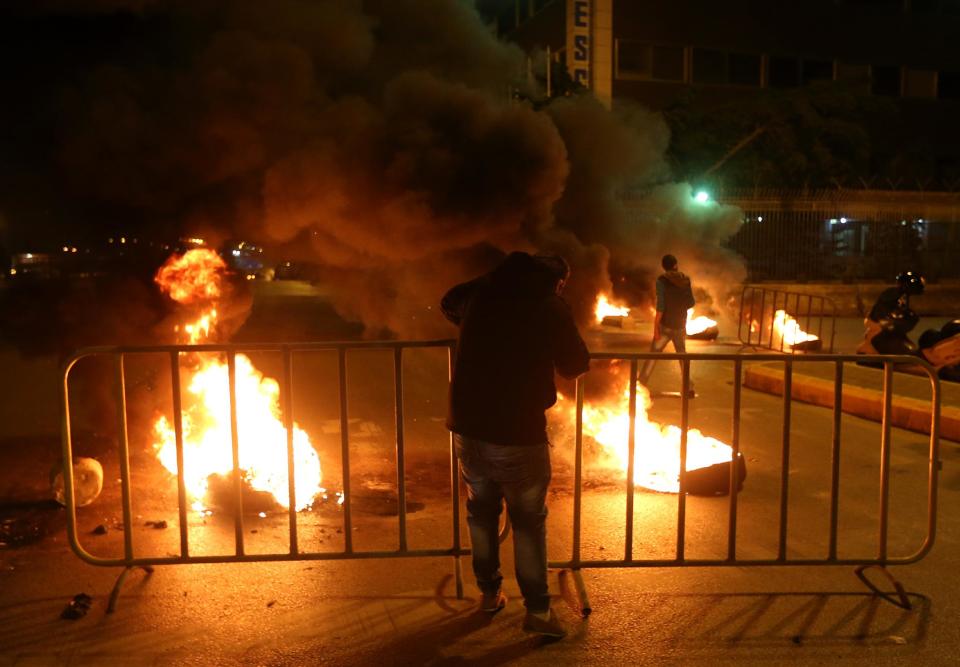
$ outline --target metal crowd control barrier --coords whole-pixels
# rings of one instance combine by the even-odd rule
[[[150,573],[155,565],[175,564],[413,557],[453,557],[457,596],[463,596],[460,556],[471,553],[460,545],[460,507],[458,466],[451,437],[450,450],[452,513],[452,536],[449,548],[413,550],[407,545],[402,353],[409,348],[445,348],[448,352],[448,368],[455,342],[447,340],[433,341],[340,342],[292,344],[197,345],[88,348],[73,355],[63,366],[62,445],[68,537],[71,548],[83,560],[92,565],[124,567],[112,591],[107,611],[113,612],[123,581],[132,568],[141,568]],[[226,355],[228,364],[231,440],[233,463],[233,516],[235,531],[235,554],[192,556],[188,538],[181,391],[180,355],[185,353],[220,353]],[[131,485],[124,363],[124,356],[137,353],[168,354],[173,388],[173,415],[178,471],[178,501],[180,552],[177,556],[140,556],[135,553],[132,535]],[[352,527],[347,389],[347,351],[356,349],[393,350],[396,429],[396,450],[399,541],[396,551],[355,551],[352,541]],[[343,485],[343,521],[344,549],[340,552],[310,552],[302,550],[299,543],[294,483],[292,353],[336,351],[338,355],[339,415]],[[287,436],[289,515],[289,551],[282,553],[246,554],[244,546],[244,518],[239,458],[239,436],[237,423],[236,354],[240,352],[273,352],[282,354],[282,373],[280,388],[283,420]],[[91,356],[113,357],[117,406],[124,543],[124,555],[120,558],[101,558],[88,553],[79,541],[72,464],[72,440],[70,422],[69,372],[80,359]]]
[[[903,588],[886,569],[886,565],[912,564],[924,557],[933,546],[935,534],[939,455],[940,385],[936,370],[923,360],[908,355],[877,355],[870,359],[883,364],[883,378],[880,467],[879,530],[876,555],[871,558],[838,558],[838,530],[843,372],[844,364],[863,360],[862,355],[811,355],[778,357],[776,361],[784,363],[782,431],[778,537],[777,557],[744,559],[737,556],[738,483],[738,465],[729,465],[729,495],[726,557],[711,559],[690,559],[685,554],[687,451],[690,409],[688,395],[691,361],[732,362],[733,382],[731,443],[733,462],[740,454],[743,363],[751,361],[772,361],[768,354],[662,354],[648,353],[629,354],[617,353],[592,353],[592,359],[630,361],[630,378],[636,378],[640,362],[654,356],[664,360],[680,360],[682,365],[680,465],[675,557],[668,559],[635,559],[633,545],[635,436],[637,392],[635,382],[630,382],[629,397],[628,466],[626,476],[625,550],[622,560],[584,560],[581,554],[584,378],[578,379],[576,394],[576,423],[572,550],[570,560],[550,562],[551,567],[572,569],[581,613],[587,616],[591,608],[580,571],[585,568],[720,566],[792,566],[841,565],[856,566],[855,572],[864,584],[887,599],[863,574],[867,568],[877,568],[896,588],[900,606],[910,609],[910,603]],[[788,533],[787,528],[791,437],[792,380],[794,365],[800,362],[827,362],[835,365],[831,460],[829,548],[824,558],[792,558],[788,556]],[[927,530],[923,543],[915,553],[904,557],[891,557],[888,553],[889,501],[891,444],[892,386],[894,365],[902,363],[921,367],[929,377],[932,389],[928,471]]]
[[[407,546],[402,355],[406,348],[446,347],[449,360],[455,343],[448,341],[397,342],[386,342],[135,347],[107,347],[82,350],[69,359],[63,369],[63,454],[68,536],[72,550],[91,565],[124,567],[111,594],[108,612],[113,610],[125,577],[133,567],[151,571],[154,565],[174,564],[453,556],[457,597],[463,597],[461,557],[471,552],[461,546],[458,466],[451,437],[450,450],[452,533],[450,548],[412,550]],[[772,361],[769,354],[673,354],[645,352],[631,353],[592,353],[592,359],[629,361],[631,377],[636,379],[640,362],[651,358],[682,361],[680,469],[675,557],[667,559],[642,559],[634,557],[634,480],[637,383],[630,382],[625,538],[624,557],[617,560],[586,560],[581,553],[583,466],[583,435],[584,378],[577,380],[575,454],[571,558],[550,562],[550,566],[572,571],[580,611],[586,616],[591,610],[581,571],[588,568],[723,566],[789,566],[852,565],[863,582],[880,593],[862,573],[867,568],[877,567],[896,587],[901,605],[909,609],[909,601],[899,583],[887,571],[885,566],[913,563],[923,558],[934,546],[939,460],[940,383],[933,367],[914,356],[878,355],[870,359],[883,364],[879,517],[880,524],[875,557],[839,558],[838,535],[843,365],[863,360],[863,356],[818,354],[776,357],[776,362],[784,364],[778,539],[776,558],[739,558],[737,552],[738,490],[736,465],[730,466],[726,557],[710,559],[687,557],[685,550],[686,524],[686,469],[690,408],[688,395],[691,362],[732,362],[732,448],[735,461],[740,451],[743,362]],[[236,404],[235,356],[239,351],[280,352],[283,363],[280,393],[287,436],[288,479],[293,479],[292,352],[337,351],[338,357],[340,428],[344,493],[343,514],[344,550],[337,552],[306,552],[299,546],[293,484],[289,485],[289,551],[280,553],[245,554]],[[233,462],[235,554],[191,556],[187,532],[187,505],[183,468],[183,431],[180,396],[180,354],[187,352],[213,352],[225,354],[228,361]],[[124,355],[140,353],[168,354],[173,382],[173,403],[178,469],[178,506],[180,530],[180,555],[163,557],[137,556],[133,547],[129,447],[127,433]],[[395,551],[355,551],[351,537],[352,529],[347,391],[347,352],[352,349],[384,349],[393,351],[395,395],[399,544]],[[73,472],[68,379],[70,370],[80,358],[102,354],[114,358],[118,416],[124,544],[122,558],[99,558],[85,551],[78,538]],[[823,558],[793,558],[788,556],[787,514],[790,486],[792,379],[796,363],[831,363],[835,366],[832,429],[829,548]],[[897,364],[917,365],[929,375],[932,391],[928,473],[927,528],[923,543],[915,553],[904,557],[889,556],[888,549],[893,365]]]
[[[781,352],[815,351],[832,353],[834,344],[836,327],[836,305],[829,297],[746,285],[742,290],[738,323],[738,338],[745,347],[764,348]],[[782,330],[786,317],[778,317],[778,311],[782,311],[788,316],[792,317],[805,332],[817,336],[822,345],[814,350],[803,344],[795,346],[786,341],[782,331],[778,333],[776,325],[779,319]]]

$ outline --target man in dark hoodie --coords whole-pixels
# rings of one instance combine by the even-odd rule
[[[675,256],[668,254],[662,257],[661,263],[664,273],[659,276],[656,282],[657,303],[651,351],[660,352],[664,350],[668,342],[672,342],[677,353],[686,353],[685,347],[687,312],[695,304],[690,279],[678,270],[678,261]],[[656,363],[654,359],[648,359],[640,372],[638,379],[641,384],[646,385]],[[692,379],[687,390],[690,395],[695,395]]]
[[[551,614],[547,580],[546,535],[546,494],[551,472],[545,413],[556,401],[554,372],[572,380],[589,369],[589,354],[567,305],[559,295],[570,271],[562,257],[513,252],[490,273],[452,288],[440,302],[446,318],[461,327],[450,392],[448,427],[453,433],[463,479],[468,489],[467,508],[472,547],[474,573],[482,593],[481,609],[494,614],[507,603],[501,589],[498,532],[499,519],[504,499],[514,530],[515,569],[527,610],[523,629],[559,639],[566,634]]]

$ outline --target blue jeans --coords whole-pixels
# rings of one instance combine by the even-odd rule
[[[661,337],[652,340],[650,350],[654,352],[662,352],[666,347],[669,342],[673,343],[674,348],[677,353],[686,353],[685,343],[686,335],[685,330],[681,329],[673,329],[661,326],[660,331]],[[638,380],[642,385],[646,386],[657,360],[651,358],[646,360],[638,376]],[[682,383],[682,378],[683,366],[682,362],[678,361],[680,369]],[[691,377],[689,388],[693,390],[693,382]]]
[[[516,575],[528,611],[540,613],[550,609],[547,576],[546,531],[546,494],[551,475],[548,444],[529,446],[500,445],[455,434],[454,441],[460,464],[461,475],[468,489],[467,508],[472,547],[472,564],[479,588],[486,593],[495,593],[501,586],[498,532],[500,515],[505,501],[514,532],[513,536]]]

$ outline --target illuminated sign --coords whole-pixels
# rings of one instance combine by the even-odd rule
[[[591,30],[592,0],[567,0],[567,57],[568,69],[572,78],[578,83],[586,87],[591,88],[591,54],[593,48]]]

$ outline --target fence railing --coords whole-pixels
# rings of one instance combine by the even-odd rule
[[[836,306],[830,298],[790,291],[771,289],[747,285],[743,289],[741,294],[737,336],[744,346],[769,349],[775,351],[789,353],[816,351],[832,353],[836,334]],[[815,336],[816,340],[801,335],[802,333]]]
[[[113,609],[126,574],[135,566],[151,571],[154,565],[272,561],[431,557],[453,557],[458,598],[463,595],[460,557],[471,552],[460,544],[461,510],[458,464],[450,441],[451,535],[448,548],[410,549],[407,543],[402,353],[411,348],[445,348],[452,355],[453,341],[418,342],[321,343],[294,345],[221,345],[93,348],[76,353],[63,367],[63,452],[67,529],[71,548],[82,560],[93,565],[125,567],[112,591],[108,611]],[[571,521],[572,545],[569,558],[551,561],[551,566],[572,569],[581,612],[589,614],[590,604],[580,571],[588,568],[714,566],[774,566],[855,565],[859,576],[864,568],[884,566],[917,562],[931,550],[935,536],[939,454],[940,384],[934,368],[916,357],[888,355],[871,357],[883,365],[882,417],[881,421],[879,522],[875,555],[841,558],[838,554],[838,522],[842,437],[841,424],[844,364],[863,360],[855,355],[791,355],[772,358],[784,368],[779,484],[778,554],[768,558],[742,558],[738,552],[738,465],[729,465],[726,556],[718,558],[689,558],[686,549],[686,526],[688,435],[690,428],[690,368],[693,363],[717,362],[730,365],[732,374],[731,433],[732,462],[741,454],[743,366],[749,362],[771,362],[770,354],[671,354],[667,353],[592,353],[593,360],[618,360],[630,363],[630,378],[636,378],[640,362],[650,358],[681,361],[679,476],[675,553],[672,558],[637,558],[634,548],[634,471],[636,460],[637,382],[629,382],[628,465],[625,486],[625,545],[622,559],[589,560],[582,556],[584,441],[584,377],[577,381],[573,505]],[[293,484],[289,486],[289,548],[282,552],[250,554],[245,552],[236,387],[236,355],[241,351],[279,352],[283,359],[280,387],[284,426],[287,432],[287,464],[290,481],[294,478],[291,354],[296,351],[336,351],[338,356],[339,416],[344,493],[343,512],[344,549],[334,552],[305,552],[299,542]],[[187,529],[187,504],[184,470],[180,356],[189,352],[221,353],[228,361],[234,504],[234,554],[191,555]],[[180,554],[172,556],[140,555],[134,550],[124,356],[141,353],[158,353],[168,355],[174,394],[174,428],[176,435]],[[349,418],[346,375],[348,352],[357,348],[393,350],[399,542],[394,550],[357,551],[351,542],[352,524],[350,484]],[[79,539],[72,467],[69,373],[81,358],[104,355],[113,358],[118,425],[124,537],[122,558],[99,558],[85,550]],[[796,558],[789,555],[787,523],[789,498],[792,422],[792,381],[795,365],[805,363],[834,364],[834,397],[832,413],[829,546],[822,558]],[[888,550],[891,461],[891,425],[894,367],[898,364],[917,366],[929,376],[931,389],[929,450],[925,537],[916,552],[903,556],[891,556]],[[910,603],[895,581],[903,607]]]
[[[408,545],[405,467],[403,352],[413,348],[439,348],[447,350],[448,365],[454,341],[341,342],[294,344],[196,345],[92,348],[79,351],[68,360],[63,368],[62,446],[68,534],[71,548],[83,561],[96,566],[121,566],[125,568],[112,592],[108,611],[113,611],[120,588],[129,569],[139,567],[151,571],[154,565],[272,561],[454,556],[457,596],[462,595],[462,577],[459,556],[469,552],[461,547],[458,470],[451,437],[450,445],[452,530],[449,547],[434,549],[410,549]],[[232,458],[232,509],[234,528],[234,554],[196,555],[190,552],[187,517],[189,509],[184,470],[184,441],[181,367],[183,354],[218,353],[226,357],[228,370],[230,431]],[[131,491],[130,449],[127,428],[127,395],[124,365],[126,357],[136,354],[162,354],[168,356],[172,382],[173,420],[176,447],[179,530],[179,554],[172,556],[136,554],[133,543],[133,517]],[[393,352],[394,399],[396,435],[395,449],[399,539],[396,550],[359,552],[354,549],[350,460],[349,410],[347,392],[347,360],[349,350],[389,350]],[[293,445],[294,441],[292,359],[293,353],[335,351],[338,356],[339,422],[343,492],[342,514],[344,547],[340,552],[305,551],[300,543],[297,519]],[[249,554],[245,548],[244,516],[237,408],[236,355],[241,352],[278,352],[282,357],[280,394],[287,452],[289,547],[286,552]],[[72,464],[73,450],[70,414],[69,373],[79,360],[93,356],[108,356],[114,361],[114,391],[117,409],[122,521],[124,541],[122,558],[102,558],[89,553],[81,543],[78,535]]]

